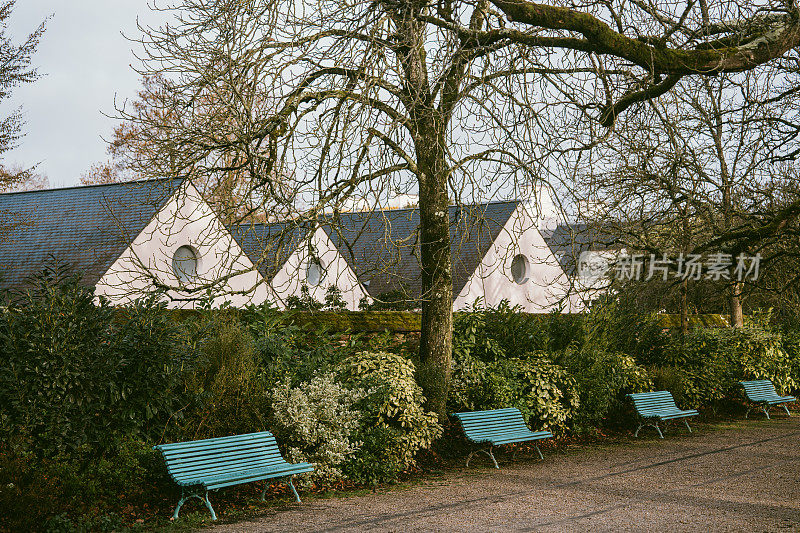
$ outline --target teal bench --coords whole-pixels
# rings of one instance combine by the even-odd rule
[[[638,428],[635,433],[635,437],[638,437],[639,430],[646,425],[651,425],[656,429],[661,439],[664,435],[658,425],[660,421],[668,421],[682,419],[691,434],[691,429],[686,418],[700,414],[695,410],[680,410],[676,405],[672,394],[668,391],[654,391],[656,392],[635,393],[626,395],[633,401],[635,409],[641,420]]]
[[[506,444],[544,439],[554,436],[548,431],[541,431],[533,432],[529,430],[520,411],[514,407],[484,411],[454,413],[453,416],[458,419],[468,440],[477,444],[489,444],[488,449],[475,450],[469,454],[466,463],[467,468],[473,455],[478,452],[486,453],[492,459],[495,468],[499,468],[492,451],[492,447]],[[540,459],[544,459],[537,444],[536,448]]]
[[[778,395],[773,384],[770,380],[753,380],[751,381],[741,381],[740,383],[743,387],[747,398],[763,411],[768,419],[770,418],[769,409],[774,405],[780,405],[786,412],[788,416],[791,416],[786,403],[791,402],[797,399],[791,396],[782,396]],[[747,411],[745,417],[747,418],[750,411],[754,406],[750,406]]]
[[[292,475],[314,471],[314,466],[308,463],[290,464],[282,458],[273,434],[267,431],[255,433],[161,445],[153,447],[161,452],[170,476],[181,488],[181,498],[173,514],[173,519],[177,519],[182,505],[190,498],[195,497],[203,501],[211,513],[212,521],[217,519],[208,497],[208,491],[224,487],[273,478],[286,478],[297,502],[301,502],[292,481]],[[261,496],[263,502],[266,490],[266,486]]]

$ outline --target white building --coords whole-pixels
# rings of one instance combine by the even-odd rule
[[[80,278],[81,283],[94,288],[95,294],[109,299],[112,303],[124,304],[157,290],[171,307],[194,307],[210,287],[215,306],[227,301],[238,306],[275,299],[270,288],[194,186],[181,180],[164,179],[147,181],[0,194],[0,225],[5,235],[0,244],[0,288],[24,290],[31,276],[41,271],[48,262],[64,265]]]
[[[320,226],[304,228],[289,223],[242,226],[232,232],[284,304],[290,296],[300,296],[304,284],[316,301],[323,301],[329,286],[337,286],[349,310],[357,310],[361,300],[405,300],[410,307],[417,307],[422,297],[419,237],[419,209],[409,208],[344,213],[326,218]],[[583,309],[577,299],[568,295],[569,280],[539,231],[537,222],[522,202],[513,201],[450,207],[452,271],[455,310],[465,309],[477,303],[494,307],[504,299],[528,312],[577,311]]]

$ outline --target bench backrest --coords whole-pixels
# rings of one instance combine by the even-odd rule
[[[452,415],[459,419],[466,436],[471,440],[478,442],[517,430],[529,430],[520,411],[515,408],[502,408],[493,410],[456,413]]]
[[[678,410],[673,397],[669,391],[653,391],[655,392],[634,393],[626,395],[631,398],[634,404],[636,410],[642,417],[651,417],[658,416],[661,412]]]
[[[263,432],[161,445],[153,447],[162,453],[170,476],[177,482],[183,483],[202,478],[238,471],[285,464],[273,435],[267,431]]]
[[[769,380],[754,380],[752,381],[741,381],[740,383],[743,387],[748,398],[753,401],[759,401],[774,398],[778,396],[773,383]]]

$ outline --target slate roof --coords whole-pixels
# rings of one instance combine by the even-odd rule
[[[570,224],[559,224],[551,233],[543,234],[548,245],[566,273],[570,275],[575,274],[581,253],[588,251],[599,251],[610,250],[619,248],[619,237],[610,229],[606,230],[583,223],[574,223]]]
[[[132,241],[164,206],[183,181],[176,178],[144,181],[0,194],[0,289],[23,289],[29,278],[39,273],[51,257],[58,263],[66,266],[79,275],[83,284],[93,287]]]
[[[341,213],[329,217],[321,224],[324,230],[370,294],[375,298],[394,290],[403,290],[411,298],[418,298],[421,293],[420,251],[418,233],[420,218],[418,208]],[[460,292],[485,255],[520,202],[512,201],[449,207],[454,298]],[[239,226],[231,232],[254,263],[264,252],[266,258],[258,268],[268,280],[274,276],[294,249],[308,236],[308,228],[296,228],[287,223]]]
[[[263,224],[244,224],[228,228],[231,234],[251,261],[256,265],[259,271],[264,278],[271,281],[288,259],[291,254],[305,239],[309,238],[308,225],[300,226],[290,222]]]

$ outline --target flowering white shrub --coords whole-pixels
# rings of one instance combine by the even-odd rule
[[[362,414],[353,406],[367,395],[362,389],[351,390],[338,383],[332,374],[323,374],[292,388],[287,380],[284,385],[275,388],[270,395],[273,413],[273,431],[282,446],[286,447],[285,456],[289,462],[309,462],[315,464],[315,471],[308,475],[308,480],[331,482],[344,477],[339,466],[356,453],[361,443],[353,440],[361,425]]]

